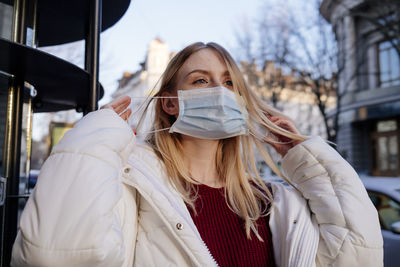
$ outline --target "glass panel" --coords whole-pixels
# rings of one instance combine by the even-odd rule
[[[388,87],[392,84],[389,82],[381,82],[380,86],[383,88],[386,87]]]
[[[34,37],[34,32],[31,28],[27,28],[26,40],[26,44],[27,46],[34,47],[33,41]]]
[[[379,66],[380,72],[379,76],[381,84],[381,87],[391,86],[400,84],[400,59],[399,55],[391,42],[387,41],[379,44]]]
[[[383,42],[379,44],[379,49],[381,50],[383,50],[387,49],[391,47],[391,43],[388,41],[384,41],[386,42]]]
[[[391,63],[391,79],[393,82],[392,86],[393,85],[398,84],[400,83],[400,58],[398,54],[394,48],[393,47],[390,51]]]
[[[11,40],[12,32],[12,24],[13,10],[13,6],[5,4],[1,2],[0,3],[0,37],[10,40]]]
[[[380,79],[382,83],[383,83],[389,80],[390,78],[389,73],[389,69],[390,63],[389,55],[387,52],[387,50],[380,50],[379,55],[379,59],[380,75]]]
[[[400,77],[399,79],[392,81],[391,85],[393,86],[398,85],[400,85]]]
[[[397,121],[395,120],[389,120],[385,121],[379,121],[377,124],[377,130],[378,132],[382,132],[395,131],[397,128]]]
[[[372,170],[375,171],[377,170],[377,144],[376,139],[372,139],[371,145],[372,155],[371,160],[372,166]]]
[[[20,162],[21,160],[20,171],[20,194],[27,194],[29,190],[28,187],[30,174],[31,164],[31,149],[32,141],[31,143],[32,125],[32,116],[31,101],[28,101],[28,103],[24,103],[23,108],[23,118],[21,130],[21,155]],[[33,89],[30,84],[25,83],[25,88],[29,90]]]
[[[397,170],[398,168],[398,147],[397,136],[390,136],[389,139],[389,169],[392,170]]]
[[[380,170],[383,171],[388,169],[388,160],[387,141],[387,137],[379,137],[378,140],[378,155],[380,166]]]
[[[383,194],[369,192],[369,195],[378,212],[379,216],[379,219],[383,229],[385,229],[390,230],[390,226],[395,222],[396,222],[400,221],[400,204],[396,201]]]
[[[0,73],[0,175],[4,175],[2,173],[2,165],[3,161],[2,156],[3,158],[4,140],[5,131],[6,119],[6,114],[8,95],[8,77]]]

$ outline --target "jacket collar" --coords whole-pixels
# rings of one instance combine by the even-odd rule
[[[160,162],[154,152],[148,147],[136,147],[135,151],[129,157],[127,163],[129,168],[131,168],[129,175],[124,175],[123,182],[128,185],[134,187],[142,197],[146,199],[166,224],[178,241],[182,243],[183,247],[194,262],[201,266],[216,266],[217,264],[201,237],[196,227],[184,202],[178,193],[169,182]],[[177,223],[183,224],[183,228],[177,236],[176,227]]]

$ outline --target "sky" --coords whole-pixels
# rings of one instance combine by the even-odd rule
[[[267,17],[267,13],[272,14],[269,18],[273,21],[285,20],[285,10],[288,5],[293,6],[296,17],[308,20],[310,13],[304,9],[306,5],[303,1],[293,0],[203,0],[199,1],[187,0],[132,0],[126,12],[118,22],[101,34],[100,51],[100,81],[105,91],[105,96],[99,101],[99,107],[110,102],[112,93],[117,89],[118,83],[124,72],[135,72],[140,69],[140,63],[144,61],[149,44],[154,38],[158,38],[167,43],[171,52],[177,52],[188,45],[198,41],[207,42],[214,41],[225,47],[237,60],[237,55],[240,51],[237,44],[236,32],[244,32],[243,24],[246,23],[250,32],[259,32],[255,22]],[[83,68],[84,56],[84,40],[72,43],[51,47],[45,47],[41,49],[72,62]],[[44,114],[43,121],[39,118],[41,114],[36,114],[34,121],[41,125],[49,122]],[[34,138],[40,139],[45,132],[35,133],[35,129],[47,127],[33,127]],[[284,9],[269,9],[279,4]],[[76,120],[82,114],[76,113]]]
[[[208,42],[213,40],[232,52],[235,46],[235,30],[245,18],[253,18],[259,15],[258,11],[265,1],[259,0],[204,0],[200,1],[186,0],[171,0],[167,1],[155,0],[133,0],[124,16],[112,27],[101,34],[100,81],[105,89],[105,97],[100,101],[100,105],[110,102],[110,96],[117,87],[117,81],[125,71],[134,72],[140,68],[139,63],[144,60],[149,42],[157,37],[169,45],[170,51],[178,51],[191,43],[198,41]]]
[[[243,20],[252,20],[260,15],[259,9],[265,4],[266,0],[203,0],[199,1],[187,0],[132,0],[125,14],[116,24],[102,33],[100,37],[100,75],[99,79],[105,91],[105,95],[99,102],[99,106],[109,103],[113,92],[117,89],[118,83],[124,72],[136,72],[140,67],[140,63],[144,61],[150,41],[157,37],[167,43],[171,52],[177,52],[186,46],[196,41],[208,42],[213,41],[220,44],[233,54],[235,46],[235,28],[241,26]],[[72,43],[40,48],[47,52],[69,61],[83,68],[84,56],[84,40]],[[49,116],[40,113],[34,115],[33,139],[39,140],[48,133]],[[70,118],[73,122],[81,117],[81,113],[77,113]],[[279,0],[267,0],[271,1],[281,1]]]

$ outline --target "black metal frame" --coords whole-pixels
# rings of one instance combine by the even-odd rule
[[[11,80],[11,84],[9,88],[6,125],[5,143],[3,155],[3,176],[5,179],[6,187],[5,202],[2,208],[1,235],[0,234],[1,248],[1,266],[8,266],[11,258],[12,245],[14,241],[17,232],[18,208],[18,203],[19,183],[20,163],[21,141],[22,112],[23,100],[24,81],[16,77]],[[14,5],[13,24],[12,41],[19,43],[25,43],[26,37],[26,10],[27,0],[15,0]]]
[[[25,195],[19,195],[21,142],[22,111],[24,87],[24,81],[16,74],[9,88],[6,126],[5,143],[3,154],[3,172],[1,175],[5,180],[6,194],[4,206],[0,206],[0,221],[1,225],[0,238],[0,266],[9,266],[11,258],[12,247],[17,233],[18,209],[18,203],[19,199],[28,197]],[[85,68],[90,74],[89,95],[90,102],[84,112],[85,114],[98,108],[97,105],[99,93],[99,56],[100,36],[102,16],[102,0],[90,0],[90,4],[85,41],[86,41],[85,54]],[[26,20],[28,12],[33,12],[32,16],[34,19],[33,25],[36,26],[37,13],[36,15],[37,0],[14,0],[13,29],[12,41],[21,44],[26,44],[26,36],[27,24]],[[33,10],[28,10],[33,1]],[[34,46],[37,38],[33,36]]]
[[[98,106],[99,84],[99,62],[100,40],[100,36],[102,17],[102,0],[90,0],[90,13],[88,23],[88,27],[87,34],[85,40],[85,69],[89,72],[91,77],[90,80],[89,92],[90,94],[90,102],[88,108],[85,112],[85,114],[91,111],[97,110]]]

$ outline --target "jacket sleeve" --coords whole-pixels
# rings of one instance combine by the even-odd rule
[[[29,199],[21,216],[17,237],[13,247],[11,266],[122,266],[125,256],[123,235],[121,227],[123,204],[122,195],[127,191],[120,181],[125,162],[135,143],[135,138],[129,126],[113,110],[103,109],[89,114],[80,120],[73,129],[69,130],[53,150],[41,169],[37,183]]]
[[[372,267],[383,266],[383,244],[377,212],[369,198],[367,193],[359,177],[352,167],[332,148],[319,137],[314,137],[297,145],[288,152],[282,160],[282,167],[288,178],[294,182],[307,201],[312,213],[312,218],[318,223],[320,235],[316,261],[321,266],[355,266]]]

